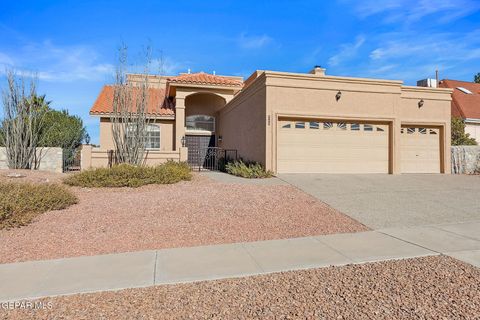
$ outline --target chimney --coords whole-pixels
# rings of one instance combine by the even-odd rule
[[[322,66],[316,65],[309,73],[314,75],[317,76],[325,76],[325,70],[327,69],[320,67]]]

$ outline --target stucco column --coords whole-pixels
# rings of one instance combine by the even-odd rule
[[[443,159],[443,168],[442,172],[446,174],[451,174],[451,122],[447,122],[446,124],[445,122],[444,135],[442,138],[444,142]]]
[[[401,122],[399,119],[395,119],[392,124],[392,128],[390,140],[391,145],[390,152],[391,159],[392,161],[390,170],[389,170],[391,174],[401,174],[401,154],[400,150],[401,146]]]
[[[81,148],[81,163],[80,167],[82,171],[90,168],[91,167],[92,159],[92,145],[88,145],[84,144]]]
[[[179,151],[182,146],[181,140],[185,135],[185,99],[182,97],[176,97],[175,114],[175,151]]]

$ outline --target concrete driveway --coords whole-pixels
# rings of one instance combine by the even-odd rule
[[[480,221],[480,176],[411,174],[407,175],[383,175],[377,174],[363,175],[306,174],[280,174],[279,178],[293,185],[359,221],[373,229],[466,222],[471,221]]]

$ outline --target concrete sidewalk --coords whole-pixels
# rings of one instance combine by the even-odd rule
[[[197,247],[158,250],[41,261],[35,261],[0,265],[0,301],[14,300],[88,292],[103,291],[196,281],[236,277],[274,272],[331,266],[424,256],[445,253],[480,267],[480,221],[476,224],[463,224],[408,228],[399,228],[348,234],[338,234],[312,237]]]

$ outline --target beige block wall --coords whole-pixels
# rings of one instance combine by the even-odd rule
[[[174,151],[174,120],[166,120],[156,119],[151,123],[160,126],[160,151]],[[114,145],[112,131],[112,124],[109,118],[103,116],[100,120],[100,148],[103,150],[110,150],[114,149]]]
[[[63,172],[63,152],[62,148],[54,147],[45,147],[36,149],[37,160],[36,169],[42,171],[58,172],[59,173]],[[6,151],[6,147],[0,147],[0,169],[8,169],[8,164]]]
[[[255,161],[265,164],[266,154],[266,128],[272,124],[267,122],[266,113],[266,88],[263,82],[260,81],[250,86],[228,103],[226,107],[219,112],[219,119],[218,123],[217,136],[222,136],[222,141],[218,145],[225,149],[238,149],[238,155],[246,160]]]

